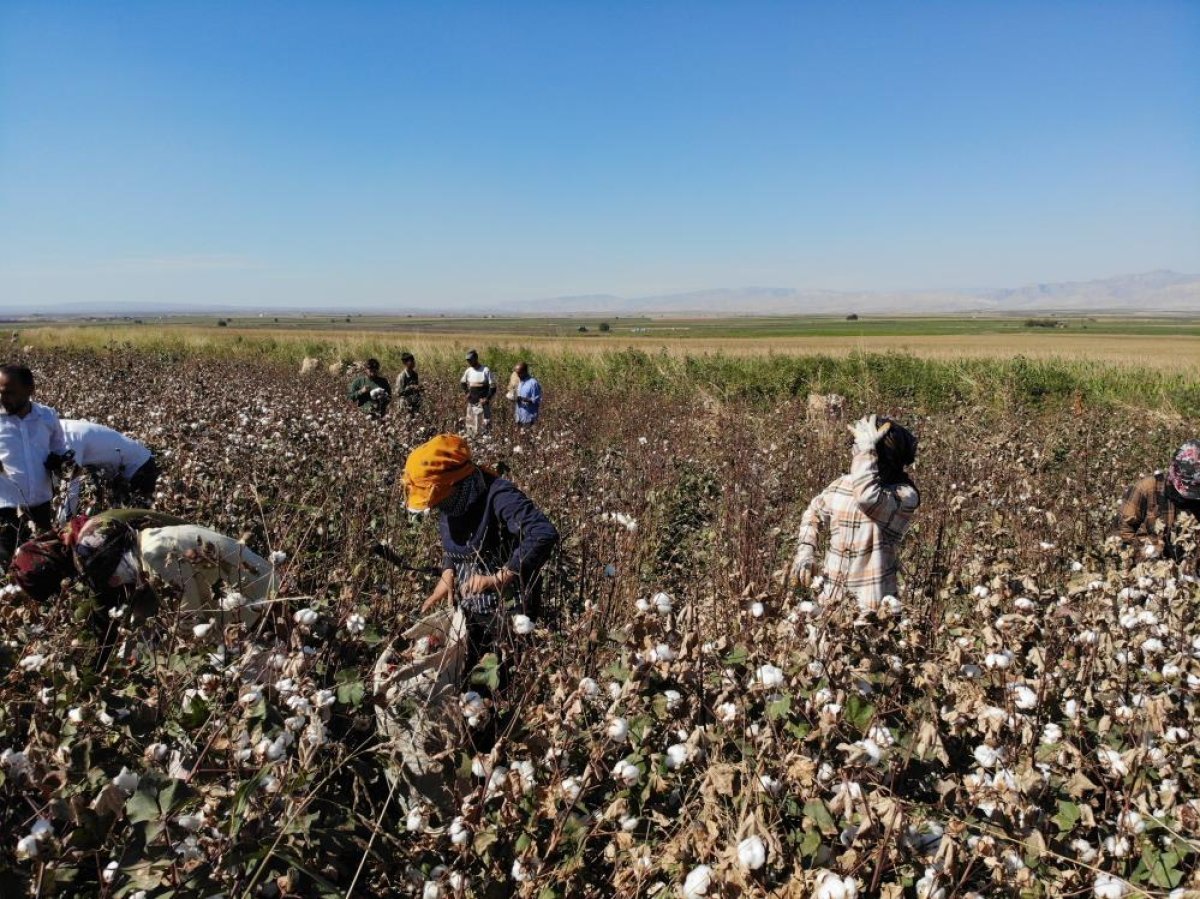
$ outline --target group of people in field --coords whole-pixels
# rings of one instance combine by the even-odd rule
[[[152,582],[172,584],[181,595],[181,608],[211,615],[213,625],[235,611],[243,622],[253,621],[276,588],[272,563],[231,538],[152,509],[159,468],[153,452],[133,439],[95,422],[62,420],[53,409],[34,401],[34,374],[23,365],[0,366],[0,558],[14,583],[30,596],[45,601],[57,594],[64,580],[84,578],[108,608],[153,597]],[[496,381],[472,350],[461,382],[468,402],[464,434],[439,434],[413,450],[404,463],[403,480],[408,511],[435,514],[443,552],[438,580],[421,607],[423,612],[447,606],[464,616],[473,659],[491,645],[512,611],[538,616],[542,570],[559,541],[559,532],[535,502],[510,481],[474,460],[468,438],[486,433]],[[900,547],[919,509],[922,497],[910,473],[918,452],[918,437],[894,419],[869,415],[854,423],[850,469],[812,500],[802,514],[790,577],[800,587],[813,584],[820,547],[824,544],[821,596],[832,601],[849,596],[869,604],[899,593]],[[1190,440],[1177,451],[1167,469],[1138,481],[1126,493],[1118,514],[1120,536],[1128,542],[1145,541],[1149,554],[1178,555],[1173,536],[1180,514],[1200,515],[1200,440]],[[78,492],[69,487],[57,518],[52,508],[56,479],[75,480],[93,477],[115,508],[79,515]],[[525,365],[518,365],[508,395],[516,400],[519,423],[536,423],[541,391]],[[378,403],[393,392],[374,359],[350,388],[350,398]],[[396,392],[408,409],[420,409],[422,386],[412,356],[406,355]],[[18,541],[23,525],[33,529],[30,541]]]
[[[405,412],[412,417],[422,410],[424,394],[414,355],[406,352],[401,357],[403,368],[396,380],[395,388],[382,374],[379,359],[369,358],[364,365],[364,373],[353,379],[348,388],[348,399],[374,418],[384,418],[394,397],[398,398]],[[498,391],[496,378],[490,368],[481,363],[477,351],[471,348],[464,357],[467,365],[460,379],[460,385],[465,398],[464,433],[472,437],[487,435],[491,430],[493,402]],[[542,399],[542,385],[531,373],[527,362],[521,361],[514,366],[509,378],[505,398],[512,405],[515,424],[520,428],[531,428],[540,418]]]

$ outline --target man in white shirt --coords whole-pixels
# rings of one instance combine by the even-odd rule
[[[74,454],[74,464],[88,471],[99,489],[107,495],[116,487],[118,492],[128,490],[128,505],[151,508],[159,471],[154,455],[146,446],[118,431],[92,421],[62,418],[61,422],[67,446]],[[69,483],[67,500],[59,516],[65,519],[72,517],[77,510],[82,486],[81,480],[77,475]]]
[[[477,352],[472,348],[466,355],[467,367],[460,382],[467,399],[465,430],[467,436],[475,436],[487,434],[490,429],[491,419],[491,401],[497,390],[495,378],[489,368],[480,364]]]
[[[69,465],[71,460],[57,413],[51,408],[32,401],[35,390],[34,377],[29,368],[19,365],[0,365],[0,566],[7,568],[19,539],[20,525],[17,512],[23,513],[39,532],[51,528],[52,474]]]

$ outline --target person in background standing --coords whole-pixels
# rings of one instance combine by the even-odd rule
[[[423,389],[420,383],[414,356],[406,351],[401,357],[403,368],[396,382],[397,394],[401,399],[409,416],[415,414],[421,409]]]
[[[0,367],[0,568],[5,568],[11,560],[20,538],[19,512],[32,522],[38,532],[49,530],[53,525],[51,505],[53,490],[52,476],[71,465],[72,460],[56,410],[32,400],[35,390],[34,376],[27,366],[9,364]]]
[[[528,428],[537,423],[540,415],[540,406],[542,398],[542,389],[539,381],[530,374],[527,363],[521,360],[515,368],[513,373],[519,378],[514,392],[515,414],[515,420],[519,428]]]
[[[467,367],[460,382],[467,399],[465,427],[467,436],[478,436],[485,435],[490,431],[491,417],[491,402],[496,392],[495,378],[489,368],[480,364],[477,352],[473,348],[466,353]]]
[[[380,374],[380,364],[378,359],[371,358],[366,361],[366,373],[351,382],[347,397],[374,418],[383,418],[391,401],[391,386],[388,380]]]

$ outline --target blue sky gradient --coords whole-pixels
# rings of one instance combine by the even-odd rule
[[[713,3],[173,3],[7,3],[0,6],[0,287],[5,299],[47,309],[66,302],[453,305],[583,293],[638,295],[712,287],[758,285],[854,289],[989,286],[1090,278],[1161,268],[1200,273],[1200,4],[1187,2]]]

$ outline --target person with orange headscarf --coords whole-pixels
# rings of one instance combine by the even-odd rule
[[[423,612],[450,598],[465,613],[473,645],[486,642],[499,622],[503,608],[502,596],[512,588],[518,611],[535,617],[540,599],[542,569],[559,539],[558,531],[537,506],[511,482],[474,463],[467,441],[454,434],[440,434],[413,450],[406,461],[403,478],[408,509],[413,512],[436,510],[443,552],[442,577],[421,608]]]

